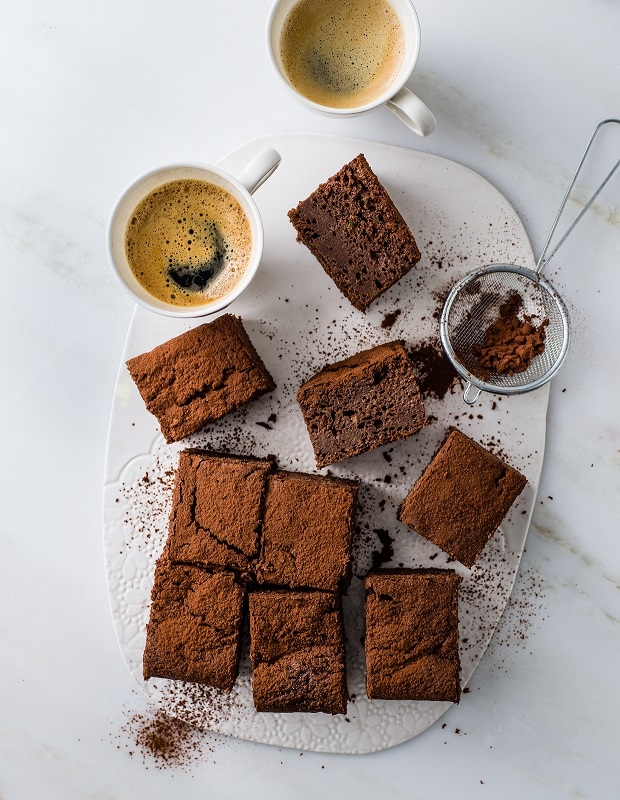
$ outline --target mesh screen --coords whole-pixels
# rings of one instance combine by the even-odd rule
[[[462,287],[455,297],[446,320],[446,332],[457,361],[481,381],[496,387],[524,387],[542,378],[553,368],[563,352],[568,334],[568,321],[562,313],[561,302],[555,293],[534,279],[512,272],[501,270],[484,272]],[[496,373],[479,366],[476,350],[483,343],[486,331],[500,317],[500,307],[515,291],[522,298],[523,307],[519,314],[521,320],[527,315],[533,317],[532,324],[539,325],[544,319],[548,319],[544,351],[533,359],[525,371],[512,375]]]

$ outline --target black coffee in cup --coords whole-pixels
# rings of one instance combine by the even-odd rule
[[[283,25],[280,41],[280,55],[285,73],[296,90],[310,101],[331,108],[355,108],[374,101],[391,86],[401,67],[405,54],[405,35],[397,14],[387,0],[300,0],[289,13]]]
[[[252,234],[249,220],[239,202],[225,189],[211,182],[195,179],[182,179],[168,182],[158,187],[141,200],[129,218],[125,233],[125,251],[128,263],[135,277],[147,292],[159,300],[182,307],[201,306],[208,302],[218,300],[233,290],[243,276],[252,254]]]

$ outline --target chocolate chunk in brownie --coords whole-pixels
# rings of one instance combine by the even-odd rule
[[[402,569],[398,570],[380,570],[366,576],[366,621],[365,647],[366,657],[366,690],[369,699],[425,700],[459,702],[460,693],[459,672],[458,590],[461,577],[453,570],[423,569]]]
[[[256,711],[283,712],[322,712],[334,714],[345,714],[347,707],[347,693],[342,618],[338,595],[322,592],[294,592],[271,590],[249,594],[250,632],[251,641],[250,652],[253,667],[252,688]]]
[[[358,484],[353,481],[300,473],[278,472],[269,476],[266,498],[259,559],[255,569],[258,583],[295,588],[303,587],[334,591],[347,587],[350,578],[351,549]]]
[[[398,513],[399,519],[470,569],[504,518],[512,504],[528,482],[524,476],[461,432],[453,429],[402,504]]]
[[[162,556],[157,564],[151,597],[152,601],[143,661],[143,678],[159,677],[207,684],[228,692],[232,689],[238,673],[240,637],[245,590],[237,583],[234,574],[226,572],[209,573],[197,567],[171,564]]]
[[[306,245],[338,287],[358,310],[365,311],[371,302],[406,274],[421,258],[414,236],[386,191],[368,164],[362,153],[319,187],[287,215],[297,231],[297,240]]]
[[[208,423],[217,419],[275,388],[275,384],[251,342],[239,318],[226,313],[212,322],[201,325],[127,362],[128,369],[149,411],[158,419],[163,435],[169,444],[198,431]]]
[[[260,532],[267,476],[276,465],[273,459],[261,459],[195,450],[188,450],[180,453],[169,526],[167,553],[171,561],[189,563],[207,567],[228,567],[247,573],[250,562],[258,553]]]
[[[423,402],[407,352],[401,342],[394,341],[362,352],[325,368],[300,387],[297,396],[314,450],[318,468],[373,449],[387,443],[410,436],[420,430],[427,422]]]

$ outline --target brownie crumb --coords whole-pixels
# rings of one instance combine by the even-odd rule
[[[396,309],[393,311],[385,314],[383,321],[381,323],[381,327],[388,330],[392,328],[398,318],[402,313],[400,309]]]
[[[371,555],[372,561],[372,568],[377,569],[387,562],[391,560],[394,554],[393,547],[393,540],[388,531],[384,529],[374,529],[374,533],[378,536],[381,547],[379,550],[374,550]]]

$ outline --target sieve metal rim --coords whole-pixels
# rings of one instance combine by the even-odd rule
[[[562,365],[570,347],[571,335],[570,319],[566,305],[557,291],[548,280],[535,271],[518,265],[494,263],[469,272],[452,287],[444,303],[440,318],[440,340],[448,359],[459,375],[469,383],[480,390],[496,394],[509,395],[524,394],[539,388],[553,378]],[[521,386],[499,386],[483,381],[475,376],[460,363],[452,346],[448,332],[448,320],[453,303],[461,291],[468,285],[481,276],[501,272],[516,273],[539,285],[553,298],[560,313],[563,327],[563,343],[559,355],[550,369],[537,379]],[[469,388],[464,391],[466,396]]]

